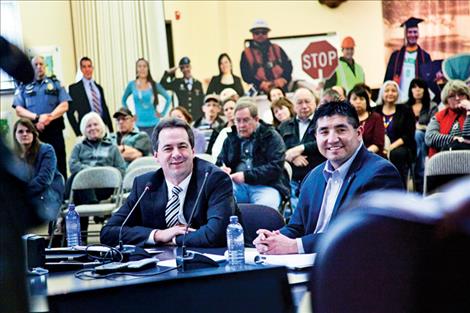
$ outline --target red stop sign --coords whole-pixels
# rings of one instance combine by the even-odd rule
[[[337,49],[333,46],[326,40],[315,42],[310,43],[302,54],[301,59],[302,69],[310,76],[315,79],[327,79],[331,77],[335,71],[338,64],[338,56]]]

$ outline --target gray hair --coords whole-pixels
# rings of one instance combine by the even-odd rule
[[[234,110],[234,114],[238,111],[248,108],[250,113],[251,117],[255,118],[258,117],[258,110],[255,101],[252,97],[250,97],[244,96],[246,97],[241,97],[236,103],[235,109]]]
[[[450,94],[455,93],[462,93],[466,95],[469,100],[470,100],[470,87],[466,85],[464,81],[458,80],[451,80],[446,84],[441,93],[441,99],[443,103],[447,103]]]
[[[101,132],[99,138],[100,136],[100,139],[104,138],[107,132],[107,129],[101,117],[98,113],[94,112],[88,112],[82,119],[80,123],[80,130],[82,134],[83,135],[88,138],[85,131],[87,125],[90,120],[95,119],[97,120],[100,127]]]
[[[383,99],[385,88],[390,84],[395,86],[397,90],[398,94],[397,102],[399,102],[401,98],[400,88],[398,84],[398,83],[392,80],[388,80],[384,82],[380,89],[378,97],[376,102],[378,105],[382,105],[384,104]]]

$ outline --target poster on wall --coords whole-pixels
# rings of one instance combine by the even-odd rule
[[[424,20],[419,25],[418,43],[419,47],[428,53],[436,65],[439,65],[439,60],[444,60],[459,54],[470,52],[470,1],[449,0],[437,1],[426,0],[417,1],[388,0],[390,1],[382,1],[384,31],[385,61],[386,65],[393,51],[397,50],[406,44],[405,39],[405,29],[399,26],[410,17],[414,17]],[[436,72],[436,66],[430,67],[430,71]]]
[[[44,58],[46,69],[46,76],[50,76],[55,75],[60,81],[63,77],[62,66],[60,50],[58,46],[44,46],[40,47],[36,47],[28,48],[26,51],[29,57],[32,58],[35,56],[41,56]]]
[[[287,83],[284,89],[290,92],[300,86],[304,86],[314,90],[318,90],[322,88],[322,84],[334,71],[337,65],[338,54],[339,41],[337,34],[333,32],[331,33],[313,34],[292,36],[274,37],[268,38],[271,43],[278,46],[282,51],[289,58],[292,65],[292,71],[291,78]],[[249,49],[250,45],[251,39],[246,39],[244,43],[245,52]],[[261,86],[257,86],[257,93],[263,93],[263,89],[268,89]],[[249,71],[242,67],[247,65],[241,62],[241,73]],[[267,67],[271,67],[268,61]],[[272,54],[276,54],[275,50]],[[252,74],[255,75],[255,70]]]

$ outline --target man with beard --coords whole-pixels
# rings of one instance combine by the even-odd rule
[[[256,20],[254,24],[250,30],[252,34],[253,39],[245,49],[242,54],[240,64],[242,76],[245,82],[249,84],[253,84],[257,91],[261,93],[267,93],[272,87],[277,87],[287,91],[287,86],[291,80],[292,76],[292,64],[287,55],[281,47],[275,44],[271,43],[268,37],[268,33],[270,30],[265,20]]]

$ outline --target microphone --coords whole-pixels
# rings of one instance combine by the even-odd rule
[[[133,253],[135,250],[135,246],[131,245],[126,245],[126,247],[124,247],[122,240],[122,231],[123,227],[126,223],[140,202],[141,200],[148,190],[152,189],[153,185],[152,182],[147,182],[145,187],[143,191],[131,210],[127,215],[125,219],[121,225],[119,231],[118,242],[119,244],[118,249],[123,255]]]
[[[176,260],[178,271],[183,272],[190,270],[203,268],[214,267],[219,267],[218,263],[200,253],[186,250],[185,242],[189,227],[192,221],[195,212],[198,206],[199,201],[205,186],[209,172],[206,172],[204,178],[203,182],[201,186],[194,205],[187,223],[185,231],[183,238],[181,250],[181,255],[177,256]]]

